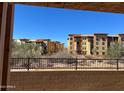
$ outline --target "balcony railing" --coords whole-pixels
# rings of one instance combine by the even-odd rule
[[[110,69],[117,70],[124,69],[124,59],[89,59],[73,58],[11,58],[11,60],[10,65],[11,69],[24,69],[28,70],[35,69],[66,69],[64,70],[68,69],[79,70],[96,69],[100,70],[98,69],[107,69],[105,70]]]

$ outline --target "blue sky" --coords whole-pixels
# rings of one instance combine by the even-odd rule
[[[64,9],[56,8],[40,7],[24,5],[16,5],[15,9],[14,24],[14,29],[13,38],[18,39],[22,38],[37,39],[46,38],[65,43],[65,46],[67,46],[67,38],[68,34],[84,34],[103,33],[114,34],[123,33],[124,31],[124,14],[107,13],[90,11],[83,10],[85,11],[79,10]]]

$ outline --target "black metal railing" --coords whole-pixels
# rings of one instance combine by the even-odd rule
[[[11,58],[11,60],[10,65],[11,69],[28,69],[26,70],[35,69],[66,69],[64,70],[69,69],[79,70],[84,69],[116,69],[114,70],[124,69],[124,59],[90,59],[74,58]]]

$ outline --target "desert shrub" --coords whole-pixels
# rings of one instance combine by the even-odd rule
[[[105,55],[109,58],[110,58],[114,59],[123,57],[124,50],[124,46],[120,43],[116,42],[115,42],[111,43],[111,44],[107,51],[107,55]]]
[[[16,42],[13,42],[12,45],[12,55],[11,53],[12,58],[26,58],[39,57],[41,56],[41,50],[40,46],[38,46],[34,44],[28,43],[24,44],[20,44]]]

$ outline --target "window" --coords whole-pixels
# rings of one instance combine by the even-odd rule
[[[102,55],[105,55],[105,52],[102,52]]]
[[[121,41],[124,41],[124,38],[121,38]]]
[[[83,53],[85,56],[87,52],[85,51],[83,51]]]
[[[102,45],[105,45],[105,42],[102,42]]]
[[[72,42],[70,42],[70,45],[72,45]]]
[[[79,42],[77,42],[77,45],[79,45]]]
[[[96,47],[97,50],[99,50],[99,47]]]
[[[104,38],[102,38],[102,41],[106,41],[106,39]]]
[[[70,38],[70,40],[73,40],[73,38]]]
[[[86,50],[86,47],[83,47],[84,50]]]
[[[96,38],[97,41],[100,41],[100,38]]]
[[[99,55],[99,52],[96,52],[96,55]]]
[[[105,50],[105,47],[102,47],[102,50]]]
[[[83,42],[83,45],[86,45],[86,42]]]
[[[96,42],[96,45],[99,45],[99,42]]]

